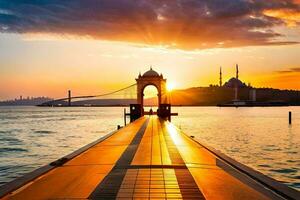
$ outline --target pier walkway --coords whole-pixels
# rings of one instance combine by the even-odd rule
[[[197,199],[268,199],[285,199],[279,195],[233,167],[210,151],[185,135],[171,123],[162,120],[154,116],[149,117],[143,117],[116,132],[102,141],[92,146],[82,153],[38,177],[6,195],[2,199],[73,199]]]

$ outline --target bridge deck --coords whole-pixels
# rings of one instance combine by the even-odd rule
[[[236,170],[203,147],[183,134],[170,123],[162,121],[155,116],[142,118],[128,125],[103,141],[95,145],[61,166],[55,168],[2,198],[5,199],[108,199],[178,199],[279,199],[281,198],[242,173]]]

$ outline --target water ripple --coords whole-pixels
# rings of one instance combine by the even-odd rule
[[[0,153],[4,153],[15,152],[28,152],[28,150],[21,148],[0,148]]]

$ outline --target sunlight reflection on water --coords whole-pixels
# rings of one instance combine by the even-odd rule
[[[174,107],[173,111],[179,113],[179,116],[172,119],[173,123],[178,126],[189,135],[194,135],[195,139],[211,146],[230,156],[238,161],[251,167],[265,174],[285,183],[293,188],[300,189],[300,107],[294,107],[236,108],[196,107]],[[293,113],[293,125],[288,125],[288,112],[290,109]]]
[[[260,171],[295,188],[300,189],[300,107],[252,108],[237,108],[197,107],[174,107],[172,111],[180,113],[178,117],[173,117],[171,121],[189,135],[194,135],[196,139],[209,145],[223,152],[239,161]],[[123,125],[123,108],[119,107],[113,108],[50,108],[28,107],[0,107],[0,185],[61,157],[83,146],[116,129],[117,125]],[[287,115],[289,110],[293,111],[293,124],[289,127]]]

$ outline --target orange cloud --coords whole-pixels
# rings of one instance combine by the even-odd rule
[[[288,9],[272,10],[273,9],[269,10],[265,10],[264,13],[266,15],[272,17],[278,18],[284,20],[287,25],[287,26],[292,27],[296,27],[300,21],[300,11],[299,11]]]
[[[284,21],[290,25],[296,25],[298,21],[299,4],[291,0],[272,0],[268,1],[258,0],[245,1],[237,0],[197,0],[181,1],[159,0],[81,0],[65,1],[57,0],[31,1],[20,1],[2,0],[0,6],[0,32],[19,33],[23,34],[33,33],[67,35],[72,35],[102,40],[118,41],[167,47],[167,48],[190,49],[223,48],[228,47],[266,45],[280,45],[297,43],[300,41],[291,41],[273,29],[275,27],[285,25]]]

